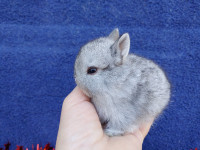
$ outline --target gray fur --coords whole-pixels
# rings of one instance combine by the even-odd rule
[[[144,123],[155,119],[168,104],[170,97],[170,85],[164,73],[159,66],[150,60],[129,53],[130,45],[130,38],[127,32],[120,37],[118,29],[115,29],[109,36],[100,38],[92,41],[83,46],[80,51],[75,63],[75,72],[74,74],[76,83],[82,90],[85,94],[89,96],[96,109],[102,124],[106,123],[104,131],[107,135],[111,136],[124,134],[126,132],[132,132]],[[87,69],[92,66],[98,67],[98,71],[92,75],[87,73]]]

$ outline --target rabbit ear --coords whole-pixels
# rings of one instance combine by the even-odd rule
[[[109,34],[108,38],[109,38],[115,41],[119,38],[119,32],[118,28],[116,28]]]
[[[130,48],[130,38],[128,33],[126,33],[122,35],[118,41],[117,45],[118,43],[118,48],[120,51],[121,55],[123,59],[128,55]]]
[[[119,38],[120,39],[116,41],[112,47],[112,55],[116,57],[117,64],[123,63],[121,62],[125,59],[129,52],[130,48],[130,38],[128,33],[126,33],[124,34]]]

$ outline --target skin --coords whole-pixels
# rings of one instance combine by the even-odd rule
[[[127,134],[123,136],[108,137],[103,131],[98,116],[94,107],[87,96],[83,94],[83,92],[77,86],[65,99],[63,103],[57,140],[56,145],[56,150],[122,150],[120,149],[127,150],[141,150],[143,141],[149,130],[152,124],[152,122],[146,124],[139,128],[136,132]]]

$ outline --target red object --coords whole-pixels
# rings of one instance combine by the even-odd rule
[[[38,145],[40,144],[37,144],[36,149],[36,150],[55,150],[55,148],[50,146],[50,143],[49,143],[45,145],[44,149],[43,148]],[[6,149],[0,148],[0,150],[9,150],[9,148],[11,144],[9,141],[8,143],[4,144],[5,148]],[[24,150],[23,146],[18,146],[18,144],[16,150]],[[35,150],[34,147],[33,143],[32,146],[32,150]],[[25,150],[28,150],[28,148],[25,148]],[[194,149],[197,150],[197,148]]]
[[[4,144],[5,148],[5,150],[9,150],[10,145],[11,145],[9,141],[8,142],[7,144]]]
[[[37,144],[37,150],[39,150],[39,144]]]
[[[24,150],[23,147],[24,146],[18,146],[17,144],[17,149],[15,150]]]
[[[53,147],[50,147],[50,143],[48,143],[47,145],[46,143],[44,150],[53,150]]]

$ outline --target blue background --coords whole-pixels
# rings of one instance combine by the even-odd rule
[[[0,147],[9,140],[12,145],[11,149],[15,149],[15,145],[23,145],[30,148],[32,144],[40,144],[44,146],[48,141],[55,146],[59,122],[62,103],[66,95],[76,86],[73,77],[73,67],[76,56],[81,46],[92,39],[109,34],[115,27],[119,28],[121,34],[125,32],[129,32],[131,39],[131,52],[136,54],[153,60],[161,66],[165,71],[172,85],[172,90],[171,101],[168,107],[161,116],[155,123],[144,142],[143,150],[178,149],[182,149],[187,150],[196,148],[200,149],[200,38],[200,1],[196,0],[187,1],[185,0],[145,0],[141,1],[135,0],[125,0],[95,1],[89,0],[85,1],[45,0],[24,1],[20,0],[13,1],[7,0],[1,0],[0,3]]]

